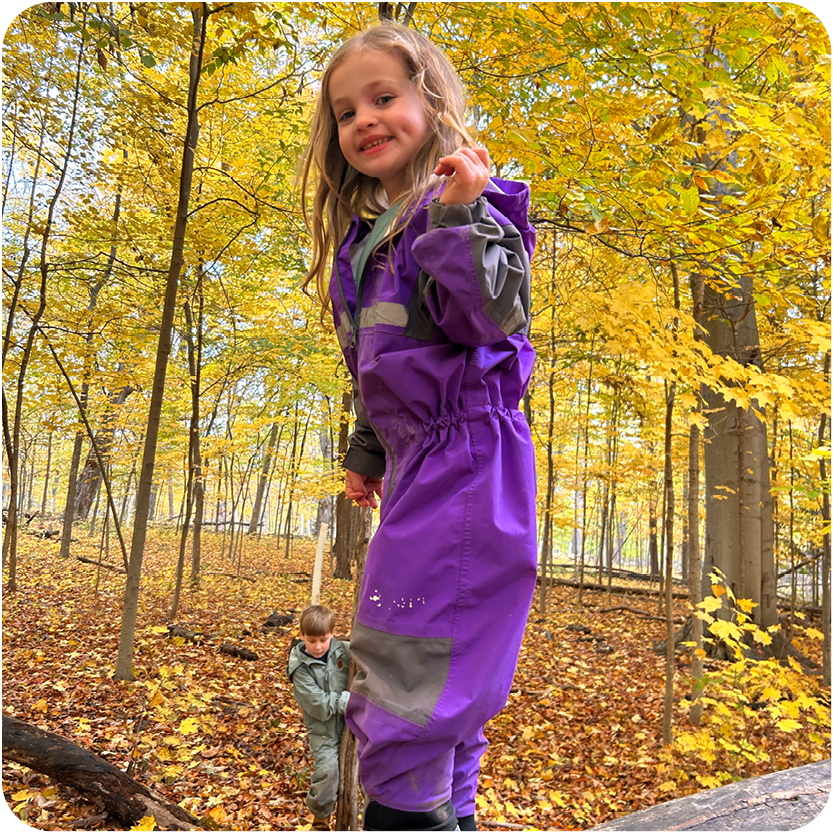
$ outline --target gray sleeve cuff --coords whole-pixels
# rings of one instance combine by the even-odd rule
[[[429,204],[429,228],[447,228],[470,225],[474,223],[478,223],[490,218],[486,198],[482,196],[471,204],[456,204],[446,205],[440,202],[438,198],[433,198]]]
[[[377,453],[372,452],[360,447],[352,446],[345,456],[343,466],[346,470],[355,472],[367,477],[380,478],[384,477],[386,466],[386,459],[384,453],[381,456]]]

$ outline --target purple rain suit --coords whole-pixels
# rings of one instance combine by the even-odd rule
[[[474,814],[481,756],[487,747],[482,727],[506,705],[537,575],[534,452],[529,427],[519,406],[532,370],[534,351],[529,342],[530,266],[536,236],[527,219],[529,192],[525,185],[492,178],[480,199],[469,205],[444,205],[428,196],[392,242],[370,257],[357,291],[354,270],[371,227],[355,218],[338,251],[330,284],[335,326],[353,380],[357,421],[345,462],[346,469],[384,480],[379,526],[369,546],[351,647],[357,668],[345,717],[358,742],[361,781],[368,796],[387,807],[414,812],[430,811],[451,800],[459,816]]]

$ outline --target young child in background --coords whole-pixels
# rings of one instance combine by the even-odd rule
[[[299,620],[301,641],[291,649],[287,672],[293,685],[293,694],[303,713],[314,766],[306,802],[314,817],[313,830],[330,830],[329,818],[336,804],[339,779],[339,752],[344,723],[343,715],[349,698],[348,686],[349,643],[340,641],[333,636],[335,619],[333,612],[322,605],[308,606],[302,613]]]
[[[490,178],[489,152],[472,144],[464,125],[465,100],[460,81],[445,56],[415,30],[383,23],[341,45],[323,75],[303,173],[304,194],[315,183],[310,222],[314,255],[306,283],[315,282],[324,305],[332,305],[335,328],[354,384],[357,423],[344,464],[346,494],[362,506],[381,506],[380,522],[368,551],[351,648],[357,667],[345,719],[358,740],[361,783],[369,799],[362,822],[368,830],[475,830],[475,801],[486,722],[506,704],[536,579],[534,448],[520,405],[535,357],[527,336],[530,320],[530,261],[536,236],[527,219],[529,193],[526,185]]]

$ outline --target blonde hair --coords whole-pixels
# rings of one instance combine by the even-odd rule
[[[303,161],[301,181],[304,220],[312,236],[312,260],[303,286],[305,290],[314,281],[323,306],[329,307],[329,265],[350,224],[353,215],[365,218],[377,217],[388,207],[385,192],[378,179],[360,173],[347,163],[339,147],[338,126],[329,101],[329,84],[332,73],[349,55],[361,49],[370,49],[390,53],[399,57],[424,106],[428,128],[425,137],[410,161],[406,173],[406,185],[390,238],[406,214],[412,214],[417,202],[437,183],[433,171],[439,159],[473,143],[464,124],[466,102],[462,83],[447,57],[425,37],[410,28],[387,22],[375,26],[343,43],[332,56],[322,76],[319,96]],[[311,218],[309,213],[308,190],[314,184]]]
[[[322,605],[310,605],[303,610],[299,618],[299,627],[300,633],[304,636],[324,636],[334,631],[335,615],[330,609]]]

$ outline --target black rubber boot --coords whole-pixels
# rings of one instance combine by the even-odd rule
[[[459,816],[457,820],[458,822],[458,829],[461,831],[477,831],[478,829],[475,820],[474,814],[464,816]]]
[[[363,830],[368,831],[452,831],[457,829],[457,820],[453,805],[449,802],[431,811],[425,812],[409,812],[387,807],[371,800],[365,809],[363,822]]]

